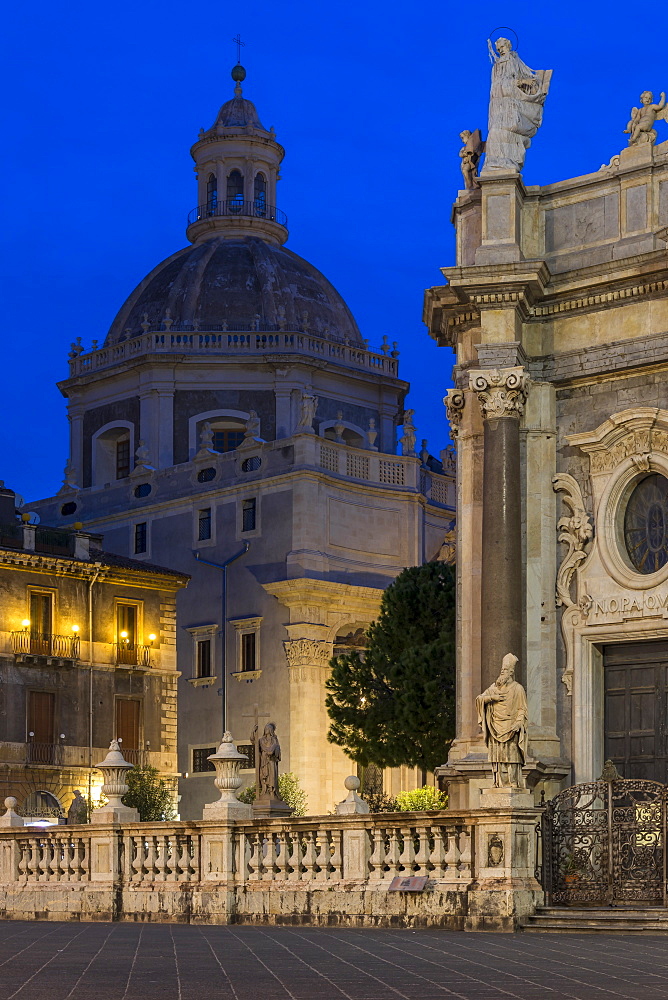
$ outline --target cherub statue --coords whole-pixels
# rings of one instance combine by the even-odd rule
[[[659,103],[654,103],[653,92],[645,91],[640,96],[641,106],[631,110],[631,118],[624,132],[629,134],[629,146],[638,145],[644,143],[655,144],[657,137],[657,133],[654,126],[656,120],[668,120],[668,108],[666,104],[666,95],[662,91]]]
[[[476,128],[475,132],[466,129],[459,134],[464,147],[458,152],[461,159],[461,168],[466,190],[472,190],[480,187],[478,179],[478,164],[480,157],[484,151],[485,144],[482,140],[480,130]]]

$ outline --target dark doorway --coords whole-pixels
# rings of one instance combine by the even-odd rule
[[[604,759],[612,759],[623,778],[639,778],[668,783],[667,723],[668,663],[668,641],[654,641],[603,646],[605,705],[605,734]]]

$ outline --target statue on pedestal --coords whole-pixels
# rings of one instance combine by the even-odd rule
[[[552,70],[531,70],[520,58],[509,39],[501,37],[496,40],[495,50],[488,39],[489,54],[493,65],[488,118],[488,135],[485,145],[485,159],[484,172],[491,169],[511,171],[521,171],[526,151],[542,122],[543,107],[550,85]]]
[[[262,736],[258,737],[258,725],[253,729],[252,739],[256,752],[256,795],[253,805],[253,814],[261,816],[289,816],[293,810],[281,797],[279,789],[279,779],[278,764],[281,759],[281,750],[279,741],[276,735],[276,727],[274,723],[270,722],[265,725]]]
[[[525,788],[522,770],[527,754],[527,718],[528,714],[526,694],[522,685],[515,680],[515,668],[519,658],[509,652],[503,658],[500,675],[495,682],[476,698],[478,718],[488,750],[488,757],[492,765],[495,787]]]
[[[459,134],[464,147],[458,152],[461,159],[461,169],[466,189],[471,190],[481,188],[478,179],[478,162],[485,148],[485,144],[482,140],[480,130],[476,129],[475,131],[465,130]]]
[[[631,118],[624,132],[629,134],[629,146],[637,145],[645,143],[654,144],[657,138],[657,133],[654,127],[656,120],[668,120],[668,107],[666,103],[666,95],[662,92],[658,103],[654,103],[653,92],[645,91],[640,96],[640,108],[631,108]]]

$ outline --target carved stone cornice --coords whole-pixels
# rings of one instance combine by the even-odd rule
[[[333,642],[306,638],[283,641],[284,648],[289,668],[312,667],[327,667],[333,655]]]
[[[469,370],[469,387],[476,393],[485,419],[504,417],[513,417],[518,418],[524,413],[524,407],[528,393],[530,381],[523,366],[502,369]]]
[[[456,349],[460,336],[471,328],[480,327],[480,310],[463,296],[459,295],[450,285],[427,288],[424,299],[423,320],[432,338],[441,346],[446,346]]]
[[[453,441],[457,437],[464,410],[465,402],[465,396],[463,390],[456,388],[448,390],[443,400],[446,410],[446,415],[450,425],[450,431]]]

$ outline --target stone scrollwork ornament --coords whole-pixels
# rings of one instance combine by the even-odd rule
[[[557,524],[558,540],[568,545],[567,552],[558,570],[556,585],[556,598],[557,606],[571,607],[575,604],[570,591],[572,579],[577,568],[587,555],[584,547],[593,538],[593,530],[590,519],[585,509],[580,486],[571,475],[563,473],[555,476],[552,481],[554,491],[563,493],[563,500],[571,513],[559,519]]]
[[[561,492],[570,514],[559,519],[557,526],[559,541],[567,545],[567,552],[558,569],[556,584],[556,605],[564,608],[561,618],[561,628],[566,654],[566,665],[562,675],[562,681],[565,685],[570,696],[572,692],[574,665],[573,630],[582,620],[587,618],[592,604],[592,598],[587,594],[583,594],[578,601],[571,596],[571,585],[573,577],[578,567],[587,557],[586,545],[593,538],[593,530],[590,519],[585,509],[581,489],[575,478],[564,472],[554,477],[552,481],[555,492]]]
[[[446,410],[446,415],[450,425],[450,435],[453,441],[457,437],[463,414],[465,403],[465,397],[464,392],[460,389],[454,388],[449,390],[443,398],[443,402]]]
[[[470,372],[470,388],[476,392],[484,419],[504,417],[519,417],[523,414],[529,387],[530,380],[522,366],[503,369],[483,369]]]

